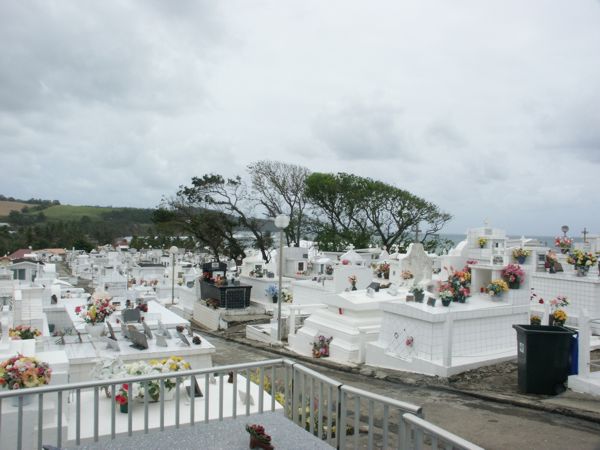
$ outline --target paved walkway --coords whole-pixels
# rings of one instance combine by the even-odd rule
[[[555,398],[545,405],[546,398],[538,399],[520,398],[511,394],[504,395],[490,391],[473,392],[475,396],[452,388],[443,383],[427,382],[435,379],[400,372],[363,370],[363,374],[336,367],[326,360],[314,365],[314,360],[299,360],[304,364],[334,379],[376,393],[422,406],[426,419],[487,449],[582,449],[600,449],[600,419],[594,422],[596,417],[593,412],[578,418],[577,409],[560,404],[560,400]],[[245,345],[246,340],[239,335],[232,338],[212,333],[206,333],[210,342],[218,348],[213,363],[219,365],[248,362],[276,358],[281,351],[256,343]],[[289,357],[289,353],[283,351],[281,356]],[[515,406],[521,402],[528,407]],[[592,401],[600,410],[599,402]],[[579,403],[571,398],[571,402]]]

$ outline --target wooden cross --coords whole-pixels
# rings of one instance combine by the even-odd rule
[[[582,232],[584,239],[584,243],[587,243],[586,237],[589,232],[588,232],[586,227],[584,227],[584,230]]]

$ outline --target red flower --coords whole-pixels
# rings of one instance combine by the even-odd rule
[[[75,311],[78,315],[81,311],[81,306],[77,306],[75,309]]]

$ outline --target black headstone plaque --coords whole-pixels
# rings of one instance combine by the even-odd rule
[[[128,322],[139,322],[140,320],[140,310],[136,308],[132,309],[126,309],[122,311],[122,320],[127,323]]]

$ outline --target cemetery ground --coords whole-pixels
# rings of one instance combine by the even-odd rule
[[[255,361],[280,357],[292,359],[336,380],[378,394],[422,406],[426,419],[454,433],[487,449],[600,449],[600,400],[569,392],[553,397],[548,396],[519,394],[517,388],[517,373],[516,362],[506,362],[467,372],[447,379],[391,370],[365,367],[357,368],[344,367],[326,359],[317,360],[296,355],[283,349],[247,340],[245,336],[245,326],[237,326],[226,331],[212,332],[200,329],[217,349],[213,359],[214,366]],[[365,407],[360,415],[368,416]],[[597,351],[593,358],[600,357]],[[361,439],[367,441],[365,433]]]

